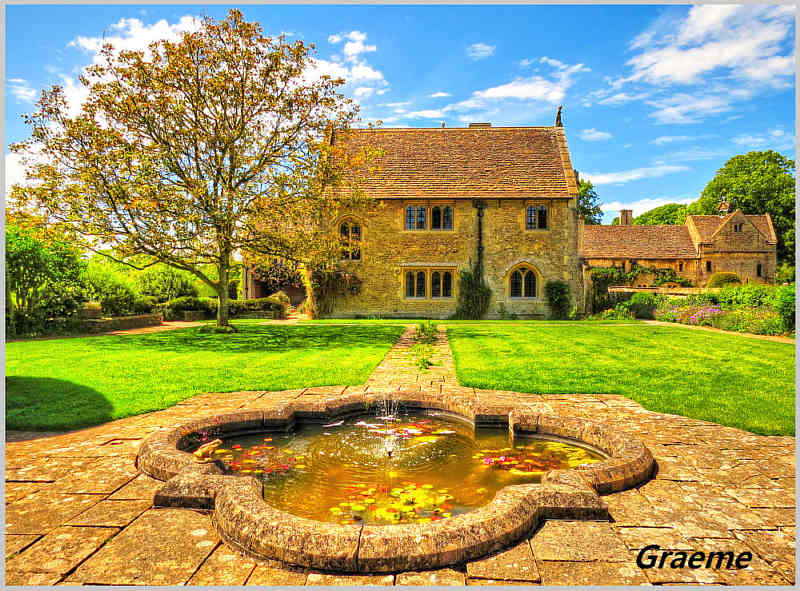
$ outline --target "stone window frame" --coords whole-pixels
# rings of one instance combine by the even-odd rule
[[[739,233],[743,232],[743,228],[744,224],[742,222],[733,224],[733,231],[737,233]]]
[[[541,199],[534,199],[532,200],[526,200],[523,205],[521,217],[521,227],[526,232],[546,232],[551,230],[552,224],[552,202]],[[534,218],[535,227],[529,227],[529,208],[534,207]],[[540,218],[542,209],[544,209],[545,217],[545,226],[540,228]]]
[[[404,202],[402,210],[402,224],[403,232],[411,232],[415,233],[430,232],[455,232],[455,203],[451,201],[432,201],[424,200],[416,201],[412,200]],[[433,228],[433,210],[436,206],[440,208],[440,225],[444,226],[445,214],[445,208],[450,208],[450,227],[446,228],[442,227],[438,228]],[[414,211],[414,227],[410,228],[408,223],[409,219],[408,214],[412,207]],[[424,211],[425,228],[419,228],[420,211]]]
[[[357,217],[352,215],[347,215],[340,218],[337,222],[336,226],[339,239],[342,243],[342,247],[340,251],[340,262],[355,263],[360,263],[364,258],[364,222]],[[348,237],[346,241],[342,241],[342,229],[345,224],[349,224],[352,228],[353,223],[357,225],[359,229],[359,235],[357,248],[358,254],[358,258],[352,258],[352,254],[353,246],[350,232],[348,230]],[[347,251],[351,252],[350,256],[343,256]]]
[[[537,268],[532,264],[527,262],[522,262],[515,265],[508,270],[505,282],[507,299],[513,301],[537,301],[541,300],[543,287],[541,274]],[[521,296],[512,296],[512,288],[511,284],[513,276],[516,272],[521,272],[520,281]],[[527,273],[533,273],[535,296],[525,296],[526,278]]]
[[[407,301],[450,301],[455,299],[456,295],[455,290],[457,266],[430,266],[420,265],[416,266],[401,267],[401,283],[403,299]],[[451,278],[450,281],[450,296],[441,295],[437,296],[432,296],[433,288],[433,273],[437,271],[440,275],[440,295],[443,290],[444,280],[444,274],[449,273]],[[418,288],[419,286],[418,281],[419,273],[423,273],[425,278],[424,283],[424,295],[420,296]],[[408,274],[413,273],[413,290],[415,295],[411,296],[408,295]]]

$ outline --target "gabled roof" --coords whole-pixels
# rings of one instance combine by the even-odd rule
[[[583,254],[585,258],[631,258],[654,259],[693,258],[697,256],[697,252],[686,225],[655,225],[651,226],[635,225],[624,226],[600,225],[585,225],[583,232]]]
[[[748,221],[754,225],[768,243],[773,244],[777,244],[777,239],[772,222],[771,217],[767,214],[760,215],[742,214],[738,209],[724,216],[708,215],[688,215],[686,223],[688,224],[692,223],[697,230],[698,236],[700,242],[712,242],[716,233],[729,221],[738,213],[744,216]]]
[[[368,146],[382,149],[385,154],[376,162],[378,170],[370,173],[361,187],[367,195],[380,198],[513,197],[565,197],[577,194],[578,188],[562,127],[469,127],[465,128],[399,128],[350,130],[346,135],[336,134],[335,141],[357,147]]]

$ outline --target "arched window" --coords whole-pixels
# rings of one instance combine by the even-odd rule
[[[442,290],[442,297],[452,297],[452,273],[447,271],[443,273]]]
[[[426,274],[422,271],[418,271],[416,277],[416,297],[420,298],[424,298],[426,293]]]
[[[426,227],[426,208],[423,206],[419,206],[417,210],[417,214],[416,229],[420,230],[424,230]]]
[[[536,278],[535,274],[532,270],[528,270],[524,276],[524,297],[528,298],[532,298],[536,297]]]
[[[443,215],[442,228],[448,230],[453,230],[453,209],[449,206],[445,206],[443,210]]]
[[[431,275],[431,297],[434,298],[441,297],[441,276],[438,271],[434,271]]]
[[[408,206],[406,210],[405,229],[408,230],[415,230],[415,208],[412,206]]]
[[[347,220],[341,223],[340,229],[342,248],[342,260],[361,260],[360,246],[361,238],[361,228],[359,223],[354,220]]]
[[[431,211],[431,229],[442,229],[442,214],[440,206],[434,206]]]
[[[414,298],[415,277],[414,272],[408,271],[405,275],[405,296],[408,298]]]
[[[538,208],[538,229],[547,229],[547,208],[543,205]]]
[[[525,224],[526,230],[532,230],[536,229],[536,206],[528,206],[526,209],[526,220]]]
[[[510,297],[515,298],[522,297],[522,275],[520,271],[515,271],[511,274],[510,283]]]

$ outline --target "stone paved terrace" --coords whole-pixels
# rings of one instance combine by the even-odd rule
[[[511,392],[475,390],[458,386],[446,337],[441,331],[434,356],[441,363],[425,373],[416,369],[406,350],[414,343],[411,326],[363,386],[312,388],[279,392],[243,392],[200,395],[167,409],[75,432],[6,444],[6,583],[12,585],[96,584],[181,585],[328,585],[635,584],[793,584],[795,580],[795,476],[794,437],[764,437],[703,421],[646,411],[633,401],[617,395],[522,395]],[[422,390],[498,401],[528,399],[538,407],[561,414],[605,421],[640,438],[651,450],[658,463],[657,475],[639,488],[604,496],[612,521],[547,521],[520,543],[497,554],[453,568],[375,576],[351,576],[288,568],[279,563],[249,559],[221,543],[207,513],[182,509],[153,509],[152,496],[162,483],[137,472],[134,462],[139,444],[151,432],[202,416],[302,397],[321,399],[358,389],[373,391]],[[639,569],[634,562],[637,550],[652,543],[670,550],[751,551],[754,559],[746,570]]]

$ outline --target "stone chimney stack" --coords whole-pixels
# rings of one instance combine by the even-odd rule
[[[628,209],[620,210],[620,225],[624,226],[628,226],[632,225],[633,216],[632,215],[632,210]]]

